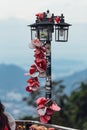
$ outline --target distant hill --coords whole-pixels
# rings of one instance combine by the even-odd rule
[[[80,83],[83,82],[87,82],[87,69],[84,70],[76,72],[69,76],[63,77],[62,76],[63,84],[67,87],[65,89],[65,93],[69,95],[70,95],[71,92],[77,88],[78,88]]]
[[[18,91],[23,93],[25,89],[26,81],[28,77],[24,76],[25,70],[24,70],[21,68],[17,66],[12,64],[8,65],[4,64],[1,64],[0,67],[0,90],[3,90],[4,92],[4,93],[8,91],[12,91],[10,90],[14,91]]]
[[[7,111],[8,111],[17,119],[22,116],[27,115],[28,112],[28,115],[34,112],[33,108],[31,106],[27,106],[25,102],[22,101],[22,98],[25,96],[27,96],[27,93],[25,89],[27,83],[26,82],[28,78],[29,77],[24,76],[25,70],[24,70],[18,66],[11,64],[8,65],[4,64],[0,64],[0,100],[2,100],[2,102],[3,102],[5,106]]]
[[[18,66],[11,64],[8,65],[4,64],[0,64],[0,92],[1,90],[3,94],[3,92],[6,93],[10,91],[16,92],[20,92],[20,93],[24,94],[26,93],[25,88],[26,84],[27,84],[26,82],[28,78],[27,76],[26,78],[25,74],[24,76],[25,70]],[[54,71],[57,73],[55,73],[56,77],[56,80],[62,79],[63,80],[63,84],[67,87],[65,91],[68,93],[70,93],[70,91],[72,91],[76,86],[78,82],[79,84],[79,82],[87,80],[87,69],[84,70],[76,72],[71,75],[62,77],[57,79],[58,75],[58,72]],[[57,68],[56,64],[54,68],[56,68],[57,70]]]
[[[25,89],[27,83],[26,82],[28,78],[29,77],[24,76],[25,70],[24,70],[18,66],[11,64],[8,65],[4,64],[0,64],[0,98],[4,103],[8,111],[9,111],[13,114],[15,118],[19,118],[20,116],[27,115],[27,113],[31,115],[31,114],[35,112],[35,109],[30,106],[27,106],[25,102],[22,101],[22,98],[26,96],[28,96],[28,94]],[[71,91],[77,88],[79,83],[83,81],[87,81],[87,69],[84,69],[86,70],[76,72],[71,75],[62,77],[59,79],[60,78],[56,79],[58,78],[55,79],[58,80],[62,79],[63,80],[63,84],[66,86],[65,91],[68,95],[72,92]],[[55,73],[55,74],[57,78],[58,72]]]

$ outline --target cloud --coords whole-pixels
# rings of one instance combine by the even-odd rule
[[[20,93],[14,92],[11,92],[7,93],[7,95],[8,99],[12,100],[21,101],[22,99],[22,95]]]
[[[6,110],[8,108],[12,108],[13,107],[13,103],[9,102],[5,102],[4,105],[6,106]]]
[[[14,109],[13,112],[14,115],[16,115],[20,113],[20,109]]]
[[[10,100],[12,97],[13,96],[9,97],[11,96],[7,96],[6,99],[8,99],[7,103],[6,101],[4,101],[5,109],[6,111],[13,115],[15,119],[19,119],[19,117],[21,117],[34,114],[35,116],[37,114],[35,108],[31,106],[27,106],[27,104],[23,102],[17,103],[19,102],[14,101],[16,102],[14,102]],[[18,97],[17,94],[16,96]],[[11,95],[12,95],[12,94],[11,93]]]

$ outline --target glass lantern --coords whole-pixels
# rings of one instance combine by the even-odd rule
[[[56,24],[55,25],[55,41],[60,42],[67,42],[68,40],[68,34],[69,26],[72,26],[69,24],[64,22],[64,17],[62,13],[60,17],[60,22]]]
[[[33,25],[27,25],[31,27],[31,40],[33,40],[37,38],[37,33],[36,24],[31,24]]]
[[[52,41],[52,35],[53,29],[53,25],[48,23],[49,22],[44,22],[40,23],[37,23],[30,25],[31,29],[31,40],[33,40],[37,37],[40,41],[44,42],[45,41]]]
[[[52,41],[52,28],[51,30],[52,26],[46,25],[44,26],[43,24],[42,26],[38,26],[37,31],[38,29],[38,37],[40,41]]]
[[[67,26],[62,26],[56,25],[55,28],[55,41],[60,42],[67,42],[68,40],[68,31],[69,27]]]

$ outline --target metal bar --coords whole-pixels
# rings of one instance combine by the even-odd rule
[[[50,128],[51,127],[56,129],[57,130],[80,130],[78,129],[77,129],[66,127],[61,126],[52,124],[45,124],[38,121],[28,120],[16,120],[16,125],[18,123],[28,125],[29,122],[30,125],[35,124],[42,125],[48,127],[46,128]]]

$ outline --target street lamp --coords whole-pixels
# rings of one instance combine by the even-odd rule
[[[34,23],[30,25],[27,25],[31,27],[31,40],[35,40],[33,39],[38,38],[46,47],[46,60],[47,64],[46,73],[46,97],[47,99],[51,99],[52,97],[52,88],[51,73],[51,48],[52,34],[54,31],[55,29],[55,41],[58,42],[67,42],[68,40],[68,34],[69,26],[71,26],[70,24],[66,23],[65,22],[63,14],[60,15],[62,16],[54,16],[54,14],[51,14],[49,11],[48,9],[47,12],[40,13],[36,14],[36,19],[35,23]]]
[[[52,41],[52,34],[54,31],[54,25],[55,27],[55,41],[60,42],[67,42],[68,40],[68,34],[69,26],[71,26],[70,24],[66,23],[65,22],[63,14],[60,15],[62,16],[54,16],[54,14],[50,14],[49,10],[47,10],[47,13],[43,12],[43,13],[36,14],[37,18],[36,17],[36,22],[33,24],[29,25],[31,28],[31,37],[32,41],[36,36],[40,41]]]

